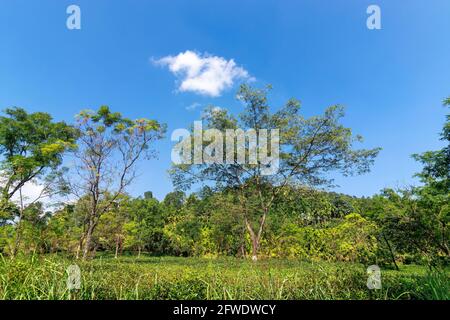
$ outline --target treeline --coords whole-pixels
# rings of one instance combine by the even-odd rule
[[[129,197],[128,190],[134,180],[141,161],[155,156],[154,142],[164,137],[166,126],[154,120],[144,119],[130,120],[102,105],[97,111],[86,110],[79,113],[74,124],[53,121],[49,114],[40,112],[30,114],[20,108],[7,109],[0,119],[1,182],[0,221],[0,252],[15,258],[16,254],[61,252],[88,260],[100,251],[112,251],[117,256],[124,253],[188,256],[212,256],[227,255],[253,258],[272,257],[388,264],[396,268],[398,263],[447,263],[449,258],[450,168],[450,120],[448,116],[440,137],[445,146],[440,150],[414,155],[415,159],[423,164],[423,171],[417,174],[422,186],[396,191],[388,189],[370,198],[358,198],[322,191],[331,184],[330,173],[339,172],[345,175],[363,174],[369,171],[381,148],[359,149],[354,146],[363,140],[340,122],[344,112],[341,106],[330,106],[322,115],[306,118],[302,116],[300,102],[292,98],[276,112],[270,110],[267,97],[270,87],[258,90],[243,84],[237,94],[245,109],[236,117],[224,109],[210,107],[203,114],[203,126],[212,130],[201,140],[204,162],[173,164],[169,171],[176,191],[169,193],[161,203],[148,192],[140,198]],[[251,151],[267,146],[265,139],[258,138],[254,147],[244,150],[249,161],[240,161],[237,148],[232,150],[231,159],[218,151],[227,149],[221,133],[228,130],[251,133],[276,129],[277,135],[267,139],[279,142],[279,150],[272,150],[266,160],[251,159]],[[26,199],[22,189],[31,183],[38,183],[42,192],[34,199]],[[183,156],[194,154],[191,135],[178,145]],[[58,210],[47,210],[48,199],[59,200]],[[234,137],[231,143],[249,147],[244,137]],[[198,193],[189,192],[193,186],[203,186]],[[449,98],[443,104],[450,105]],[[63,166],[65,161],[72,165]]]
[[[429,207],[428,199],[418,199],[416,191],[396,192],[387,188],[381,194],[368,198],[360,198],[339,194],[303,188],[297,189],[286,188],[275,204],[267,223],[260,249],[260,256],[276,258],[293,258],[310,260],[346,261],[395,266],[399,263],[445,263],[449,256],[448,242],[449,238],[448,227],[440,211],[436,211]],[[111,209],[102,216],[93,238],[94,251],[100,252],[107,251],[117,255],[146,253],[156,255],[199,256],[217,257],[223,255],[245,257],[251,255],[251,240],[239,216],[239,205],[235,204],[232,192],[214,192],[209,188],[205,188],[200,192],[187,196],[182,192],[169,193],[161,203],[148,192],[142,197],[134,198],[127,196],[120,197]],[[25,253],[63,253],[75,256],[79,246],[79,240],[85,225],[85,198],[76,204],[68,205],[54,213],[44,213],[42,205],[36,204],[27,208],[23,217],[21,251]],[[2,226],[0,247],[5,254],[13,249],[14,225]]]

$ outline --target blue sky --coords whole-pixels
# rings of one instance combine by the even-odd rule
[[[442,99],[450,94],[450,0],[388,0],[341,0],[337,1],[315,0],[281,1],[248,0],[142,1],[94,0],[84,1],[44,0],[38,1],[0,0],[0,107],[21,106],[30,111],[46,110],[59,120],[71,121],[79,110],[105,104],[129,117],[150,117],[168,124],[168,137],[157,144],[160,159],[147,162],[142,166],[140,178],[130,191],[134,196],[150,189],[159,199],[173,189],[166,170],[170,167],[171,133],[175,128],[186,128],[200,117],[202,107],[211,103],[238,113],[241,106],[234,98],[236,87],[245,77],[233,79],[233,85],[214,96],[179,90],[180,80],[169,70],[168,65],[155,65],[152,61],[190,51],[195,52],[203,60],[205,52],[223,61],[234,60],[236,66],[253,77],[255,85],[272,84],[274,88],[270,97],[273,106],[279,106],[290,97],[301,99],[305,115],[320,114],[327,106],[338,103],[346,106],[345,124],[365,137],[364,147],[383,147],[371,173],[360,177],[344,178],[337,176],[337,191],[355,195],[371,195],[386,187],[397,187],[415,183],[411,176],[421,168],[410,158],[410,154],[439,148],[438,134],[442,126],[446,110],[441,105]],[[366,26],[366,9],[372,3],[381,7],[382,30],[369,30]],[[81,7],[81,30],[67,30],[66,25],[66,9],[71,3]]]

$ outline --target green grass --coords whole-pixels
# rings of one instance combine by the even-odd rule
[[[0,299],[199,299],[450,299],[449,272],[438,271],[428,272],[424,266],[403,266],[400,271],[382,270],[382,290],[369,290],[366,286],[367,276],[363,265],[347,263],[316,263],[291,260],[263,260],[256,263],[236,258],[220,258],[216,259],[165,257],[122,257],[117,260],[107,255],[88,262],[76,261],[82,272],[82,286],[80,290],[70,292],[66,287],[66,268],[76,262],[58,255],[15,258],[15,261],[5,257],[0,259]]]

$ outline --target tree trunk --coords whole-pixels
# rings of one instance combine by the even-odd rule
[[[91,245],[92,239],[92,234],[94,229],[94,225],[91,221],[90,223],[85,237],[85,243],[83,253],[83,260],[86,260],[88,257]]]
[[[80,253],[82,251],[83,247],[83,245],[85,237],[85,233],[84,231],[80,238],[77,248],[76,253],[76,258],[78,261]]]
[[[11,257],[14,258],[16,255],[17,254],[21,239],[21,222],[19,221],[17,226],[15,242],[14,243],[13,249],[11,253]]]
[[[115,255],[115,259],[119,258],[118,257],[119,245],[119,238],[120,237],[116,236],[116,242]]]
[[[78,244],[76,252],[76,256],[75,257],[77,261],[79,258],[80,251],[82,250],[82,242],[80,238],[79,244]]]
[[[24,211],[24,207],[22,193],[22,188],[20,188],[19,191],[20,206],[20,210],[19,219],[17,223],[16,234],[14,245],[11,255],[11,256],[13,259],[16,255],[17,254],[21,239],[21,231],[23,215]]]
[[[245,219],[245,223],[248,231],[249,232],[252,244],[252,259],[253,261],[257,261],[258,259],[259,239],[260,240],[258,236],[254,232],[252,227],[247,219]]]
[[[382,235],[387,245],[390,252],[391,258],[394,264],[397,271],[399,270],[398,264],[397,266],[395,259],[395,256],[392,249],[390,244],[388,240],[385,236],[384,234]]]
[[[240,251],[241,258],[245,258],[246,253],[245,255],[245,253],[244,244],[241,244],[240,247],[239,251]]]
[[[258,255],[259,242],[257,238],[256,237],[252,237],[252,260],[256,262],[258,260],[257,253]]]
[[[450,256],[450,250],[447,244],[446,229],[446,222],[445,224],[442,220],[441,222],[441,227],[442,239],[441,246],[446,254],[448,255],[446,256]]]

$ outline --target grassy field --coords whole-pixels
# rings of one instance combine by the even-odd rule
[[[363,265],[344,263],[319,263],[284,260],[263,260],[256,263],[240,259],[230,258],[207,259],[202,258],[154,257],[122,257],[117,259],[107,256],[100,257],[88,262],[77,261],[82,273],[82,286],[80,290],[70,292],[66,286],[67,275],[66,268],[75,262],[63,257],[54,255],[18,258],[14,260],[4,257],[0,258],[0,299],[446,299],[450,298],[449,271],[431,272],[424,267],[414,266],[402,266],[400,271],[390,270],[382,270],[382,290],[369,290],[366,286],[367,276]]]

